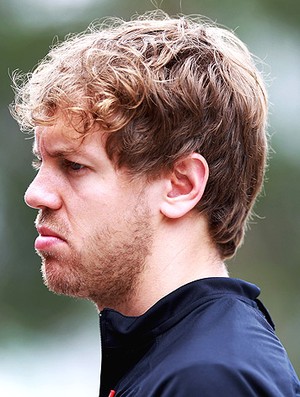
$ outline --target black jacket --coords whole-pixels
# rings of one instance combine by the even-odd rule
[[[102,352],[102,363],[100,397],[114,396],[119,397],[280,397],[291,397],[300,396],[300,384],[283,347],[275,334],[272,321],[267,311],[257,298],[260,292],[257,287],[242,280],[226,278],[207,278],[187,284],[162,299],[143,315],[139,317],[128,317],[109,309],[104,309],[100,316]]]

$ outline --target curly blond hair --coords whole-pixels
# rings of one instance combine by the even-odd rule
[[[261,76],[252,57],[244,44],[231,32],[201,18],[192,18],[181,16],[172,18],[159,11],[137,17],[127,22],[120,20],[110,20],[98,26],[93,25],[84,33],[68,37],[64,42],[53,47],[47,56],[32,73],[16,81],[16,99],[12,110],[22,129],[28,130],[37,125],[54,124],[58,113],[80,116],[83,123],[82,133],[86,135],[95,123],[107,134],[106,149],[108,156],[119,167],[125,167],[136,176],[142,174],[154,177],[171,169],[176,161],[189,153],[198,152],[206,158],[211,172],[204,195],[196,208],[206,215],[211,236],[223,258],[232,257],[243,238],[247,219],[262,185],[267,155],[266,119],[267,115],[267,95]]]

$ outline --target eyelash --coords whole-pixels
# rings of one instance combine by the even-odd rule
[[[61,162],[61,167],[65,170],[69,171],[70,172],[78,173],[79,172],[85,168],[82,164],[76,162],[70,161],[66,159],[62,159]],[[42,164],[42,160],[39,158],[37,158],[32,161],[32,167],[38,172]]]
[[[34,159],[32,162],[32,166],[34,170],[38,171],[40,169],[42,162],[42,160],[38,158]]]
[[[85,167],[81,164],[76,162],[70,161],[66,159],[63,159],[61,163],[61,164],[63,168],[68,170],[72,172],[80,172]]]

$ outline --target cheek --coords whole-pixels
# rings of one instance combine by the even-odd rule
[[[91,232],[109,226],[118,227],[118,223],[122,223],[122,221],[135,212],[136,207],[145,199],[140,198],[143,194],[132,189],[122,183],[117,184],[113,177],[110,181],[98,180],[88,178],[88,184],[86,179],[81,185],[79,190],[79,182],[76,189],[71,190],[66,201],[66,209],[71,223],[78,225],[78,227]]]
[[[122,213],[124,210],[120,209],[118,203],[116,203],[114,199],[110,197],[105,197],[97,198],[96,193],[92,196],[94,197],[86,196],[82,199],[72,197],[68,204],[66,203],[67,216],[70,222],[71,226],[75,227],[79,233],[92,233],[110,225],[115,223],[117,218],[120,222],[120,213],[122,218]]]

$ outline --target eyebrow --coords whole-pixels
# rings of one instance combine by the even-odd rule
[[[52,152],[47,151],[47,154],[52,158],[63,158],[71,154],[78,153],[80,152],[80,150],[72,149],[66,149],[64,150],[58,150],[50,151]],[[41,156],[41,154],[37,147],[34,145],[32,149],[32,153],[38,158],[42,157]]]

